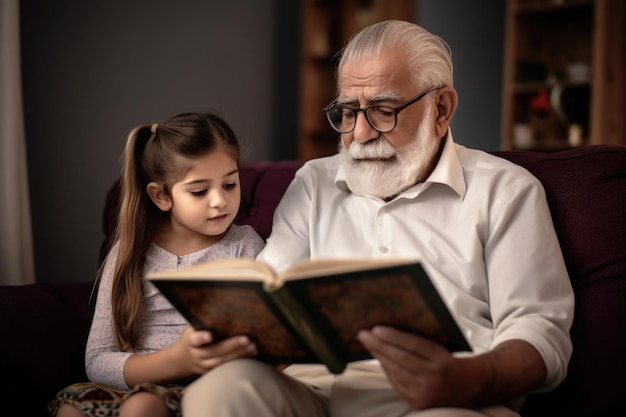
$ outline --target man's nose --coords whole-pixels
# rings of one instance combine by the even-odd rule
[[[377,139],[380,135],[380,132],[373,128],[369,122],[364,112],[359,112],[356,116],[355,127],[353,131],[353,140],[360,143],[365,143],[371,140]]]

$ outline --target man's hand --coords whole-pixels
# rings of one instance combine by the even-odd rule
[[[383,326],[377,326],[370,330],[360,331],[358,338],[363,344],[380,362],[392,385],[403,398],[416,410],[441,406],[472,407],[506,401],[541,385],[545,379],[546,371],[544,363],[538,352],[528,343],[518,340],[504,342],[492,351],[481,355],[464,357],[455,357],[442,346],[428,339]]]

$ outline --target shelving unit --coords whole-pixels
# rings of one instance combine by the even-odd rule
[[[336,97],[336,81],[334,73],[336,63],[333,58],[352,36],[365,27],[378,21],[388,19],[415,20],[414,1],[358,0],[305,0],[303,7],[302,51],[300,76],[299,145],[299,159],[307,160],[336,153],[339,135],[331,129],[321,110]]]
[[[508,0],[506,22],[507,34],[505,58],[502,149],[526,149],[544,151],[554,151],[589,144],[607,143],[626,144],[625,134],[626,90],[624,73],[626,68],[626,37],[625,26],[626,6],[624,0]]]

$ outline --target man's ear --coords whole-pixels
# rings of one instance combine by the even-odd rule
[[[440,89],[436,103],[437,112],[435,125],[437,136],[441,138],[446,134],[458,104],[458,95],[456,90],[452,86],[447,86]]]
[[[165,212],[169,211],[172,206],[170,198],[167,195],[161,185],[155,182],[150,182],[147,186],[147,192],[154,204],[161,210]]]

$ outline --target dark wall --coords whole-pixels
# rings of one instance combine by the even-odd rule
[[[106,192],[119,173],[121,152],[129,131],[138,124],[158,122],[183,111],[206,111],[218,113],[232,125],[244,148],[244,160],[274,160],[295,158],[297,153],[299,45],[300,41],[300,2],[291,0],[186,0],[182,2],[167,0],[133,1],[21,0],[21,38],[25,116],[37,282],[92,280],[96,274],[99,246],[102,239],[101,214]],[[503,5],[485,12],[476,10],[466,0],[417,0],[420,23],[449,41],[454,51],[457,87],[461,95],[461,104],[453,124],[456,139],[463,143],[486,150],[499,147],[501,43]]]
[[[455,86],[459,94],[459,106],[452,122],[452,129],[455,141],[469,147],[487,150],[494,150],[500,148],[501,140],[501,116],[503,73],[503,55],[505,40],[505,1],[491,1],[487,2],[460,0],[419,0],[419,21],[425,28],[445,39],[451,47],[453,57]]]
[[[189,0],[178,2],[167,0],[134,1],[22,0],[21,5],[21,36],[25,116],[37,281],[93,280],[97,267],[98,248],[102,237],[101,214],[106,191],[119,172],[121,152],[129,131],[138,124],[158,122],[184,111],[206,111],[218,113],[232,125],[244,147],[244,158],[257,160],[293,157],[295,145],[279,141],[295,142],[297,108],[293,104],[297,95],[297,34],[291,33],[298,26],[299,6],[288,0],[235,0],[225,1]],[[284,102],[279,126],[273,109],[278,101]]]

